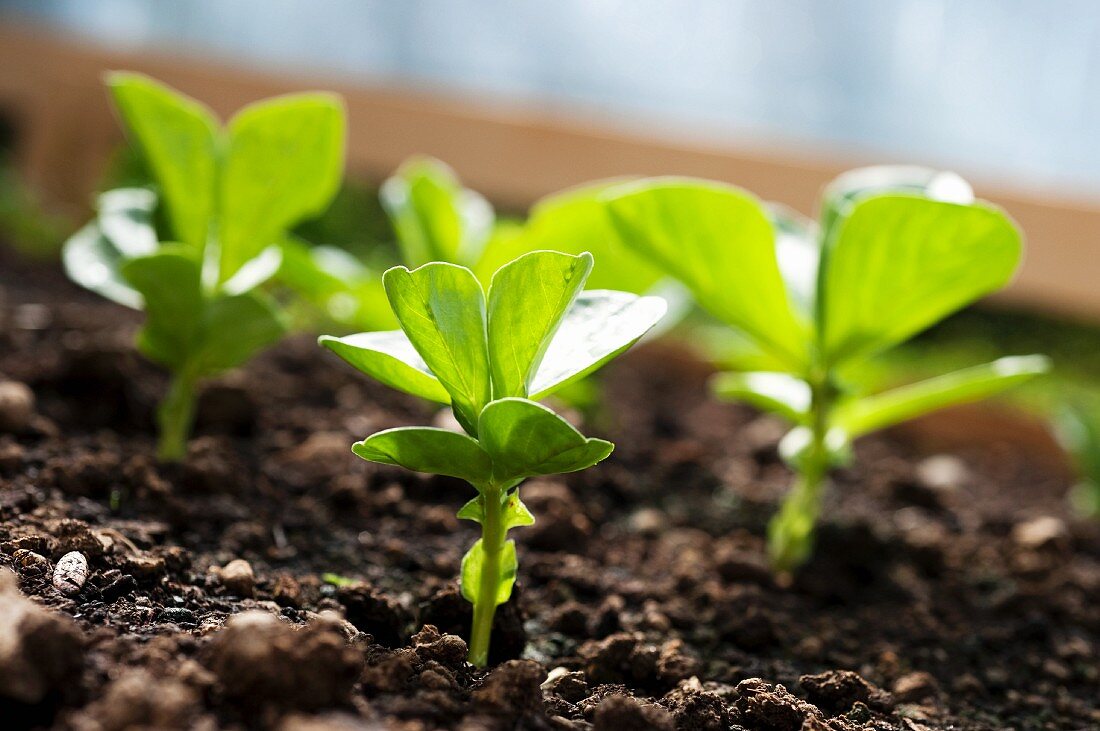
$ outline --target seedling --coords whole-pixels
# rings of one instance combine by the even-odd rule
[[[140,352],[173,372],[172,384],[157,413],[160,430],[158,456],[166,461],[182,459],[192,426],[197,384],[203,379],[240,365],[285,333],[285,323],[273,300],[255,289],[278,270],[281,256],[278,244],[290,226],[323,210],[338,189],[343,165],[344,112],[339,98],[325,94],[302,94],[271,99],[244,108],[223,128],[208,108],[142,75],[114,72],[106,80],[124,127],[141,150],[159,191],[134,188],[113,190],[100,196],[98,218],[76,233],[65,245],[63,257],[67,273],[76,282],[112,300],[146,312],[146,322],[137,340]],[[163,241],[153,219],[165,218]]]
[[[447,263],[429,263],[412,270],[399,265],[383,274],[383,287],[402,330],[364,333],[341,338],[322,335],[320,343],[363,372],[392,387],[429,400],[450,405],[464,433],[429,427],[405,427],[381,431],[354,445],[353,452],[366,460],[469,481],[478,493],[457,514],[481,525],[481,536],[461,561],[461,592],[474,608],[468,659],[476,666],[486,665],[495,607],[509,600],[517,571],[516,549],[507,531],[535,522],[517,493],[520,482],[529,477],[584,470],[607,457],[614,447],[607,441],[588,438],[537,400],[596,369],[629,347],[658,321],[666,309],[662,299],[606,290],[581,291],[594,262],[591,255],[538,251],[519,257],[494,273],[487,294],[471,269]]]
[[[1070,502],[1077,513],[1088,518],[1100,519],[1100,399],[1093,393],[1080,389],[1070,392],[1055,413],[1052,424],[1054,433],[1071,458],[1077,471],[1079,480],[1069,493]]]
[[[960,308],[1004,286],[1017,268],[1022,248],[1021,236],[1012,221],[999,209],[974,199],[968,184],[956,175],[913,168],[870,168],[844,174],[825,189],[820,226],[777,207],[766,207],[745,191],[719,183],[685,179],[650,179],[607,190],[603,199],[621,240],[681,280],[704,309],[737,331],[745,358],[764,371],[719,373],[712,384],[719,395],[748,402],[783,417],[795,426],[780,443],[781,453],[798,477],[768,529],[768,548],[775,570],[789,573],[809,558],[828,470],[848,460],[850,442],[857,437],[940,408],[986,397],[1048,370],[1043,356],[1009,357],[872,396],[858,389],[867,359],[906,340]]]

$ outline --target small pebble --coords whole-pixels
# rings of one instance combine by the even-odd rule
[[[235,559],[217,571],[218,578],[224,587],[231,593],[237,596],[246,598],[253,597],[255,577],[251,565],[243,559]]]
[[[63,556],[57,563],[54,570],[52,582],[54,587],[60,592],[68,596],[74,596],[80,592],[88,576],[88,565],[87,560],[83,554],[77,551],[71,551]]]
[[[935,455],[922,460],[916,467],[916,476],[921,485],[933,490],[944,493],[956,491],[970,481],[969,469],[963,460],[951,455]]]
[[[1018,524],[1014,527],[1012,535],[1015,542],[1023,548],[1032,549],[1038,549],[1050,544],[1067,540],[1069,536],[1068,530],[1065,524],[1061,519],[1051,516],[1041,516]]]
[[[0,385],[0,431],[9,432],[22,432],[27,428],[34,413],[35,401],[34,393],[29,387],[22,383],[14,381],[2,381]]]

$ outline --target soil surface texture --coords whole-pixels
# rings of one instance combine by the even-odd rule
[[[2,259],[0,271],[0,727],[79,729],[590,729],[757,729],[769,731],[1100,728],[1100,529],[1066,513],[1066,470],[1004,439],[930,454],[902,431],[862,440],[853,466],[834,475],[813,560],[790,582],[776,582],[766,568],[763,531],[790,479],[775,450],[784,426],[770,417],[707,397],[708,368],[675,345],[649,344],[620,359],[602,374],[602,406],[582,418],[585,432],[618,444],[610,460],[584,473],[530,481],[521,488],[537,525],[515,531],[521,572],[513,599],[498,611],[490,669],[478,671],[465,663],[470,608],[456,591],[459,559],[476,537],[476,525],[454,518],[473,490],[461,482],[365,463],[350,453],[350,443],[382,428],[441,421],[433,408],[373,383],[316,346],[311,336],[296,336],[206,388],[188,460],[178,467],[154,460],[153,411],[167,378],[131,347],[141,317],[77,289],[55,272]]]

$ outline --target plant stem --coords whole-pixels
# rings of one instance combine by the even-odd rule
[[[193,425],[196,399],[195,379],[188,374],[181,373],[174,375],[168,390],[157,411],[157,418],[159,430],[159,437],[157,453],[158,459],[167,462],[181,461],[186,456],[187,444]]]
[[[778,572],[786,574],[797,568],[809,557],[813,544],[815,526],[820,512],[821,500],[831,460],[827,443],[831,402],[831,390],[827,378],[822,378],[811,384],[812,396],[811,406],[810,443],[802,456],[795,482],[778,512],[768,525],[768,550],[773,568]]]
[[[501,576],[501,557],[505,543],[506,531],[503,524],[503,509],[500,486],[490,484],[482,493],[483,511],[481,544],[483,556],[480,578],[473,610],[473,619],[468,659],[475,667],[485,667],[488,662],[489,647]]]

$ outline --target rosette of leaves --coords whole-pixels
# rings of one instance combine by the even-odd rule
[[[279,244],[289,227],[324,210],[337,190],[342,176],[345,116],[339,97],[314,92],[274,98],[244,107],[223,127],[206,106],[142,75],[113,72],[106,80],[117,112],[156,182],[156,190],[129,188],[109,191],[98,198],[98,217],[75,234],[64,246],[63,263],[72,280],[114,301],[147,313],[137,344],[143,354],[172,372],[170,389],[158,409],[160,459],[183,459],[193,422],[197,383],[241,364],[285,333],[285,321],[274,301],[257,289],[279,269],[281,255]]]
[[[678,278],[704,309],[735,332],[740,359],[758,370],[721,373],[712,382],[717,393],[779,415],[793,425],[779,449],[798,477],[768,528],[768,547],[775,570],[788,573],[809,558],[828,470],[848,460],[850,443],[860,436],[940,408],[984,398],[1048,370],[1047,358],[1038,355],[1010,357],[881,393],[868,393],[860,386],[868,359],[910,338],[959,309],[1009,283],[1023,252],[1021,234],[1007,214],[990,204],[975,200],[968,184],[956,175],[909,167],[875,167],[848,172],[825,189],[819,224],[777,206],[767,206],[742,189],[711,181],[669,178],[643,180],[609,189],[602,198],[619,240]]]
[[[662,299],[609,290],[582,291],[593,262],[590,253],[529,252],[497,270],[486,292],[470,269],[449,263],[429,263],[412,270],[399,266],[386,271],[382,282],[401,330],[337,337],[321,336],[320,343],[363,372],[392,387],[450,407],[464,432],[428,427],[404,427],[379,432],[354,445],[353,451],[365,460],[464,479],[478,492],[457,514],[481,525],[481,536],[462,560],[461,593],[474,606],[469,660],[480,667],[487,663],[491,628],[496,607],[509,599],[517,570],[515,544],[506,538],[509,530],[535,521],[520,499],[518,486],[529,477],[584,470],[609,456],[613,446],[605,440],[588,438],[538,400],[593,371],[628,348],[660,319],[666,308]]]

